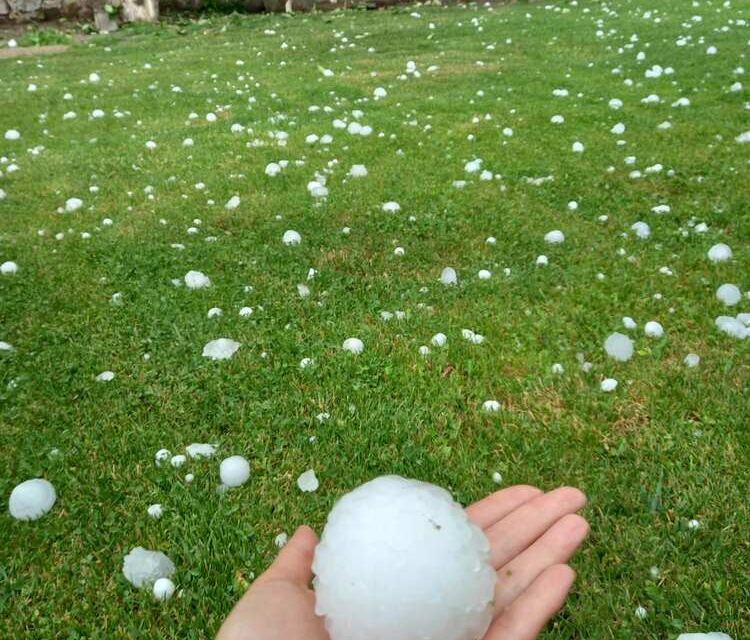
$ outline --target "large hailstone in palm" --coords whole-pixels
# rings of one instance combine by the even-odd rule
[[[363,485],[341,498],[330,513],[313,561],[316,613],[324,617],[330,640],[474,640],[483,636],[492,620],[496,574],[490,562],[490,544],[481,529],[469,521],[463,510],[444,489],[426,483],[394,476],[383,476]]]
[[[53,485],[47,480],[40,478],[25,481],[16,486],[11,492],[8,503],[10,515],[17,520],[35,520],[46,514],[52,507],[56,501],[56,492]]]

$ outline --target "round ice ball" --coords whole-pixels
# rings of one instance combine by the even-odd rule
[[[633,354],[633,341],[627,336],[616,331],[606,339],[604,345],[604,349],[610,357],[618,361],[624,362],[629,360]]]
[[[330,513],[313,561],[316,613],[325,617],[326,628],[332,640],[411,640],[415,638],[438,640],[474,640],[483,636],[492,620],[496,574],[490,562],[490,545],[482,530],[469,521],[463,510],[444,489],[422,482],[394,476],[383,476],[361,486],[341,498]]]
[[[364,343],[360,339],[356,338],[347,338],[344,342],[342,346],[343,350],[350,352],[356,355],[358,355],[362,353],[364,349]]]
[[[733,284],[723,284],[716,290],[716,298],[727,306],[733,306],[740,302],[742,296],[739,288]]]
[[[47,480],[40,478],[23,481],[13,489],[9,498],[9,510],[12,517],[18,520],[35,520],[46,514],[52,507],[56,501],[56,492],[53,485]]]
[[[730,247],[723,243],[719,243],[712,246],[709,250],[707,255],[710,261],[716,263],[728,261],[732,258],[732,251]]]
[[[236,455],[224,459],[220,464],[220,478],[223,484],[230,487],[238,487],[245,483],[250,478],[250,467],[248,461],[242,456]]]
[[[168,578],[158,578],[153,585],[153,594],[156,600],[161,601],[166,601],[170,599],[174,593],[175,589],[174,583]]]

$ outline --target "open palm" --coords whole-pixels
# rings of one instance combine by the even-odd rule
[[[534,640],[547,622],[561,607],[574,581],[575,573],[566,563],[588,534],[588,524],[577,512],[585,506],[586,498],[578,489],[563,487],[547,493],[531,486],[515,486],[495,493],[467,508],[467,516],[485,531],[491,545],[491,560],[497,572],[495,617],[483,640]],[[295,534],[268,570],[258,578],[234,608],[220,630],[216,640],[329,640],[322,619],[314,614],[315,596],[309,585],[312,579],[312,559],[318,539],[310,527],[302,526]]]

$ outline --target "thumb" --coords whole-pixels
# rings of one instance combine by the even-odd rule
[[[267,571],[264,577],[268,579],[287,580],[307,585],[311,582],[313,576],[312,569],[312,564],[315,548],[319,539],[310,527],[304,525],[299,527],[293,536],[282,549],[274,562]]]

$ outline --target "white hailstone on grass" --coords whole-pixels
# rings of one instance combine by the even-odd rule
[[[464,167],[464,171],[468,173],[475,173],[481,170],[482,159],[476,159],[465,163]]]
[[[637,618],[642,620],[646,618],[647,616],[647,612],[645,608],[641,606],[639,606],[635,609],[634,613]]]
[[[713,46],[709,46],[706,50],[706,54],[709,55],[715,55],[717,52],[717,47]]]
[[[224,338],[221,338],[207,342],[202,351],[202,356],[215,360],[223,360],[231,358],[241,345],[240,343],[230,339]]]
[[[501,484],[503,479],[502,475],[498,472],[494,472],[492,475],[492,479],[495,484]]]
[[[14,487],[9,497],[8,504],[10,515],[17,520],[29,521],[38,519],[47,513],[52,507],[56,501],[57,496],[53,485],[45,479],[35,478],[23,482]]]
[[[163,602],[169,600],[175,592],[175,585],[169,578],[163,577],[155,581],[152,590],[154,597],[157,601]]]
[[[84,204],[82,200],[78,198],[70,198],[65,202],[65,206],[64,208],[66,213],[71,213],[76,211],[80,209]]]
[[[13,351],[14,347],[10,344],[4,341],[0,341],[0,351]]]
[[[300,475],[297,480],[297,487],[303,492],[313,492],[317,490],[319,486],[319,482],[313,469],[309,469]]]
[[[738,287],[733,284],[723,284],[716,290],[716,298],[727,306],[734,306],[741,300],[742,296]]]
[[[578,208],[578,202],[574,200],[568,202],[567,206],[568,210],[572,211],[576,211]]]
[[[747,131],[735,137],[735,141],[742,144],[746,143],[750,143],[750,131]]]
[[[501,407],[499,402],[495,400],[488,400],[483,403],[482,408],[483,412],[488,413],[495,413],[500,411]]]
[[[184,277],[185,284],[190,289],[197,289],[206,288],[211,286],[210,279],[206,275],[199,271],[191,270]]]
[[[217,121],[217,117],[214,113],[210,112],[206,115],[206,121],[210,123],[213,123]]]
[[[126,580],[136,587],[151,586],[159,579],[171,576],[175,571],[175,567],[172,561],[162,552],[152,551],[139,546],[131,550],[124,558],[122,571]]]
[[[398,202],[390,201],[382,204],[382,211],[386,213],[393,213],[398,212],[401,208]]]
[[[357,178],[365,177],[369,174],[365,166],[366,165],[358,164],[354,164],[350,169],[348,174],[350,177]]]
[[[714,263],[726,262],[732,258],[732,251],[730,247],[723,243],[719,243],[712,246],[707,253],[709,260]]]
[[[653,338],[660,338],[663,336],[664,332],[662,325],[658,322],[654,321],[650,321],[646,323],[644,328],[645,336]]]
[[[162,505],[158,503],[150,505],[147,509],[147,512],[150,517],[154,519],[160,519],[163,513]]]
[[[426,357],[430,352],[430,348],[425,345],[423,345],[419,347],[418,352],[421,356]]]
[[[697,354],[689,353],[685,358],[683,362],[689,368],[694,368],[698,366],[700,362],[700,358]]]
[[[445,285],[455,285],[458,281],[456,271],[451,267],[447,267],[442,270],[440,278],[440,282]]]
[[[718,316],[715,321],[716,326],[720,331],[738,339],[745,339],[750,332],[743,322],[734,318],[727,316]]]
[[[288,540],[288,535],[284,532],[278,534],[274,539],[274,544],[279,548],[283,548],[287,544]]]
[[[91,73],[89,76],[89,82],[93,83],[97,83],[101,80],[100,76],[96,73]]]
[[[3,201],[7,196],[6,192],[2,189],[0,189],[0,201]]]
[[[379,99],[383,98],[387,96],[387,91],[382,87],[378,87],[374,90],[373,94],[374,98]]]
[[[623,326],[627,329],[634,329],[638,328],[636,323],[632,318],[628,316],[624,316],[622,319]]]
[[[171,457],[170,451],[166,449],[161,449],[156,452],[155,457],[155,463],[157,466],[161,466],[161,462],[165,461]]]
[[[153,150],[157,148],[157,145],[155,141],[150,140],[145,143],[146,148],[150,150]]]
[[[617,388],[618,384],[617,380],[613,378],[607,378],[602,381],[600,387],[602,391],[608,393],[613,391]]]
[[[239,455],[235,455],[224,459],[220,464],[219,473],[221,481],[226,487],[238,487],[244,484],[250,478],[250,466],[247,460],[243,457]]]
[[[283,233],[282,240],[283,244],[290,246],[295,246],[301,244],[302,239],[300,234],[294,230],[288,230]]]
[[[431,339],[431,344],[436,347],[444,347],[447,343],[447,338],[445,334],[441,333],[436,333]]]
[[[13,275],[17,273],[18,267],[16,263],[11,261],[6,261],[0,265],[0,274],[5,275]]]
[[[564,369],[563,365],[559,363],[556,363],[552,365],[551,370],[552,373],[558,375],[564,373]]]
[[[491,245],[496,245],[497,241],[496,237],[490,236],[486,238],[485,243]]]
[[[299,367],[300,369],[304,369],[313,365],[314,364],[314,360],[312,358],[306,357],[299,362]]]
[[[347,338],[342,345],[342,349],[356,355],[358,355],[362,353],[364,349],[364,343],[360,339],[356,338]]]
[[[620,135],[624,133],[626,129],[625,125],[622,123],[616,123],[610,130],[610,132],[616,135]]]
[[[246,307],[242,307],[239,311],[239,315],[242,317],[248,317],[253,314],[253,310],[252,307],[244,306]]]
[[[604,343],[604,349],[610,357],[618,361],[623,362],[630,360],[633,354],[633,341],[627,336],[618,332],[616,332],[607,337]]]
[[[214,307],[208,310],[207,317],[209,318],[218,317],[223,315],[223,311],[218,307]]]
[[[544,255],[540,255],[536,258],[535,262],[537,266],[547,266],[548,264],[548,258]]]
[[[98,382],[108,382],[114,379],[115,375],[112,371],[104,371],[97,375],[95,379]]]
[[[572,152],[575,153],[583,153],[584,149],[584,145],[579,141],[575,141],[572,145]]]
[[[551,123],[556,124],[562,124],[566,121],[565,120],[563,116],[558,114],[559,115],[553,115],[550,120]]]
[[[171,457],[170,462],[171,466],[175,468],[179,468],[185,463],[187,459],[185,455],[182,454],[178,454]]]
[[[397,256],[404,256],[405,254],[405,249],[402,247],[396,247],[394,250],[394,254]]]
[[[633,230],[638,238],[642,239],[646,239],[651,236],[651,231],[650,227],[646,222],[638,221],[631,226],[631,230]]]
[[[478,272],[478,278],[481,280],[489,280],[491,277],[491,272],[487,270],[483,269]]]
[[[677,638],[677,640],[733,640],[729,635],[719,632],[710,632],[708,633],[686,633],[680,634]]]
[[[240,204],[240,200],[239,196],[235,195],[228,200],[224,206],[225,210],[233,210],[237,208]]]
[[[559,244],[565,241],[565,237],[563,232],[559,230],[554,230],[547,233],[544,237],[544,241],[548,244]]]
[[[194,146],[194,142],[192,138],[187,138],[183,140],[182,145],[184,147],[192,147]]]
[[[313,561],[316,613],[325,617],[326,629],[332,640],[347,640],[356,628],[358,640],[409,640],[413,638],[438,638],[442,640],[469,640],[483,636],[492,620],[496,576],[490,560],[489,542],[481,529],[470,521],[463,510],[444,489],[425,483],[396,476],[384,476],[362,485],[339,500],[330,513]]]
[[[265,174],[270,177],[274,177],[281,172],[281,167],[278,163],[272,162],[265,167]]]
[[[193,443],[185,447],[187,453],[192,459],[207,458],[212,457],[215,453],[218,445],[207,443]]]
[[[689,530],[695,530],[699,529],[701,525],[700,521],[699,521],[695,519],[691,519],[687,524]]]
[[[21,135],[20,134],[17,130],[11,129],[5,132],[4,136],[6,141],[15,141],[19,139],[20,139]]]

